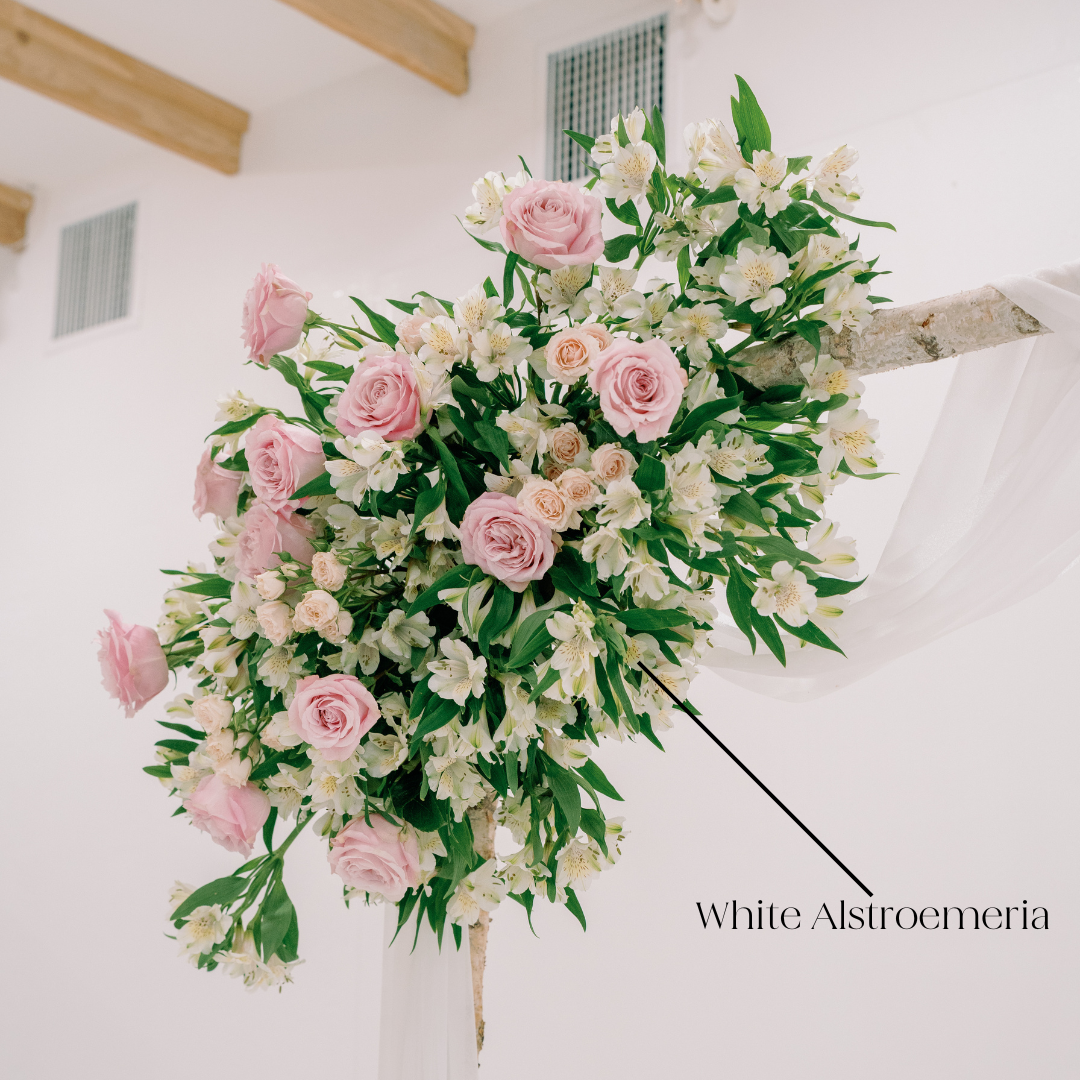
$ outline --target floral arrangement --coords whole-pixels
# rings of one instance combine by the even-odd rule
[[[310,293],[266,265],[245,300],[242,331],[252,363],[276,369],[297,392],[301,415],[289,416],[236,392],[224,398],[196,477],[195,513],[218,521],[212,568],[175,571],[157,630],[124,624],[114,612],[100,642],[105,685],[132,716],[184,669],[192,684],[168,705],[152,774],[181,802],[176,811],[246,862],[230,875],[195,889],[176,883],[169,914],[182,953],[207,971],[220,966],[251,986],[281,985],[298,959],[298,919],[282,877],[286,851],[309,822],[328,843],[329,866],[350,898],[397,904],[399,930],[413,918],[455,935],[508,898],[530,912],[537,896],[565,906],[585,925],[579,893],[618,859],[626,830],[602,805],[621,798],[591,755],[600,739],[660,742],[721,614],[782,661],[791,646],[838,649],[832,627],[857,579],[854,546],[821,511],[827,495],[851,476],[876,476],[875,425],[858,406],[862,385],[826,354],[801,367],[802,383],[760,390],[740,374],[749,346],[798,333],[820,350],[820,327],[862,329],[871,316],[873,267],[838,228],[858,203],[853,151],[843,146],[818,164],[773,153],[768,123],[743,80],[732,108],[737,139],[713,119],[686,128],[689,163],[681,175],[666,171],[663,119],[634,110],[600,139],[569,132],[592,155],[591,178],[582,186],[490,172],[476,182],[464,224],[503,269],[452,302],[417,292],[396,322],[356,299],[363,320],[339,325],[309,311]],[[478,854],[472,822],[481,809],[511,832],[515,852]],[[638,272],[652,256],[669,275],[641,283]],[[604,212],[619,231],[604,239]]]

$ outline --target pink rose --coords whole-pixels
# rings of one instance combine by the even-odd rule
[[[276,512],[262,501],[255,501],[244,514],[244,528],[237,538],[234,557],[237,569],[246,577],[252,578],[281,563],[277,553],[286,551],[297,561],[310,565],[314,551],[309,541],[314,535],[314,530],[301,515],[284,511]]]
[[[99,657],[103,678],[103,686],[111,696],[119,699],[129,719],[167,686],[169,677],[168,663],[155,631],[149,627],[124,624],[116,612],[105,610],[111,625],[98,634],[100,644]]]
[[[364,735],[374,725],[381,715],[378,704],[364,685],[352,675],[337,673],[324,677],[308,676],[297,683],[295,695],[288,711],[290,725],[294,732],[322,753],[327,760],[340,761],[350,757]]]
[[[514,592],[522,592],[529,581],[541,579],[553,563],[555,550],[550,529],[527,516],[519,506],[516,499],[508,495],[488,492],[473,501],[466,510],[460,527],[462,556],[465,562],[475,565],[504,583]]]
[[[420,389],[409,355],[401,352],[373,356],[358,365],[338,402],[336,427],[345,435],[371,434],[392,441],[414,438],[422,430],[430,416],[430,409],[422,416]]]
[[[388,901],[396,903],[402,899],[409,888],[416,888],[419,883],[419,862],[417,841],[413,829],[406,827],[405,833],[380,815],[371,813],[369,826],[363,817],[354,818],[332,839],[328,857],[331,869],[346,885],[366,892],[379,893]]]
[[[669,346],[657,337],[641,344],[624,338],[616,341],[600,353],[589,376],[589,384],[599,395],[603,416],[620,436],[626,437],[632,430],[640,441],[647,442],[667,434],[681,403],[687,377]]]
[[[255,784],[248,782],[239,787],[227,784],[219,773],[203,778],[183,804],[193,825],[209,834],[215,842],[229,851],[240,853],[245,859],[249,856],[259,831],[269,816],[271,805],[268,796]]]
[[[299,425],[287,424],[268,414],[261,417],[246,440],[246,451],[251,486],[257,497],[275,511],[297,507],[304,500],[291,500],[292,494],[321,474],[325,468],[325,459],[320,438],[313,432]]]
[[[273,355],[293,348],[299,343],[307,316],[307,303],[313,295],[304,291],[293,281],[281,274],[275,264],[264,264],[245,297],[242,320],[242,339],[249,352],[249,357],[265,367]]]
[[[207,447],[200,460],[196,474],[193,511],[199,519],[209,512],[222,519],[236,514],[238,495],[242,479],[242,473],[225,469],[212,460],[212,450]]]
[[[508,193],[503,200],[503,215],[500,221],[501,234],[508,248],[530,262],[548,269],[595,262],[604,251],[604,243],[601,230],[602,201],[573,184],[534,179]]]

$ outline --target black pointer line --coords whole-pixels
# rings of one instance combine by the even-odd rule
[[[673,694],[642,662],[637,665],[675,702],[728,757],[814,841],[869,897],[874,895],[830,849],[814,834],[806,826],[700,719],[687,705]]]

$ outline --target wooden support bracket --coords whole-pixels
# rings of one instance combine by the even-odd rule
[[[33,204],[33,197],[28,193],[0,183],[0,245],[16,245],[21,243],[25,236],[26,220]]]

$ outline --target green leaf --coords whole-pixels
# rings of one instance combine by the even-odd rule
[[[694,435],[703,424],[713,420],[725,413],[741,406],[743,402],[743,394],[738,394],[731,397],[726,397],[713,401],[704,403],[691,411],[681,423],[677,431],[669,437],[668,442],[676,442]]]
[[[440,478],[439,482],[433,487],[429,487],[420,491],[416,497],[414,519],[409,538],[411,540],[427,516],[437,510],[444,500],[446,492],[446,485],[445,478]]]
[[[503,281],[503,305],[508,308],[513,300],[515,284],[514,283],[514,270],[519,260],[519,256],[516,252],[512,252],[507,256],[504,268]]]
[[[143,771],[148,774],[157,778],[171,779],[172,775],[170,766],[166,765],[143,766]]]
[[[542,751],[537,755],[541,758],[543,770],[556,801],[566,819],[572,836],[580,826],[582,811],[579,786],[569,771],[557,763]]]
[[[786,666],[786,652],[778,631],[771,618],[765,617],[757,613],[756,609],[752,609],[752,621],[754,629],[760,636],[770,650],[782,665]]]
[[[563,133],[586,150],[586,152],[591,151],[596,142],[596,138],[568,129],[564,129]]]
[[[509,475],[510,471],[510,443],[506,431],[489,421],[483,420],[476,423],[476,428],[485,446],[504,465]]]
[[[486,250],[498,253],[504,255],[508,254],[503,245],[496,242],[484,240],[483,238],[472,232],[458,219],[462,227],[473,240]]]
[[[647,632],[653,629],[685,625],[691,622],[690,616],[683,612],[671,609],[654,609],[636,608],[624,611],[609,611],[605,608],[605,613],[623,623],[631,630],[637,632]]]
[[[414,747],[418,747],[423,736],[440,729],[461,713],[462,707],[452,700],[433,695],[430,700],[423,716],[410,738],[410,742]]]
[[[680,249],[677,258],[677,270],[680,288],[680,292],[685,292],[689,282],[690,276],[691,258],[690,247],[688,245]]]
[[[788,175],[796,175],[807,168],[812,159],[812,155],[789,157],[788,162]]]
[[[445,475],[449,483],[447,495],[447,512],[454,524],[459,524],[469,504],[470,500],[462,478],[457,460],[434,427],[429,427],[426,432],[435,446]]]
[[[645,455],[634,475],[634,481],[640,489],[648,491],[663,490],[666,486],[666,470],[662,462],[654,457]]]
[[[485,294],[488,298],[498,298],[499,293],[489,275],[483,282],[483,286]]]
[[[755,525],[768,531],[771,530],[771,526],[762,515],[761,509],[751,496],[745,492],[741,491],[735,495],[729,498],[724,505],[725,512],[745,522]]]
[[[278,815],[278,806],[272,806],[262,830],[262,834],[265,847],[269,853],[273,853],[273,837],[274,829]]]
[[[736,201],[738,197],[732,186],[721,186],[710,192],[704,189],[696,189],[693,206],[697,208],[729,201]]]
[[[299,372],[294,361],[288,357],[274,355],[268,363],[282,374],[287,383],[298,390],[307,418],[315,425],[320,426],[325,424],[325,409],[329,402],[327,397],[313,390],[310,385]]]
[[[819,577],[813,580],[812,584],[818,597],[826,597],[846,594],[858,588],[866,582],[865,578],[856,581],[844,580],[828,577]]]
[[[753,618],[754,610],[751,603],[752,591],[743,579],[740,573],[732,567],[726,589],[726,598],[729,610],[737,626],[749,641],[752,651],[756,653],[756,637],[753,627]]]
[[[291,499],[300,499],[312,496],[334,495],[334,490],[329,473],[324,472],[291,494]]]
[[[206,580],[179,587],[175,591],[180,591],[211,598],[225,598],[230,596],[233,583],[217,575]]]
[[[627,259],[638,243],[639,237],[635,234],[624,234],[614,238],[606,243],[604,251],[605,259],[611,263],[617,263]]]
[[[792,626],[778,616],[774,616],[778,624],[786,631],[794,636],[811,644],[845,655],[842,649],[818,627],[813,623],[808,621],[801,626]]]
[[[863,226],[886,228],[896,232],[895,226],[888,222],[864,219],[849,215],[840,211],[824,200],[815,190],[810,196],[811,201],[824,208],[830,214]]]
[[[767,151],[771,149],[771,130],[752,90],[741,76],[736,75],[739,97],[732,97],[731,104],[733,121],[739,136],[740,144],[744,158],[751,160],[753,150]]]
[[[495,585],[491,609],[481,624],[478,636],[478,642],[481,652],[487,655],[493,638],[499,636],[511,621],[515,607],[515,594],[504,584],[498,581]]]
[[[509,658],[506,665],[508,669],[520,666],[530,660],[553,640],[544,623],[557,611],[569,611],[568,604],[555,609],[544,609],[534,612],[523,621],[515,633]]]
[[[610,198],[605,201],[609,212],[618,220],[623,223],[634,227],[636,231],[640,232],[641,228],[640,216],[637,208],[632,200],[627,200],[622,206],[618,205],[614,199]]]
[[[568,887],[565,891],[567,899],[566,904],[567,910],[571,912],[581,925],[583,931],[587,931],[586,919],[578,899],[574,890]]]
[[[268,961],[277,951],[284,940],[295,917],[294,907],[288,895],[282,878],[278,877],[262,905],[260,912],[261,948],[264,961]]]
[[[587,835],[596,840],[603,853],[607,856],[606,829],[606,821],[602,814],[596,810],[589,808],[583,808],[581,818],[581,828]]]
[[[575,771],[590,783],[595,790],[612,799],[619,801],[624,801],[622,796],[617,791],[597,764],[590,759],[583,765],[576,767]]]
[[[436,605],[440,602],[438,594],[441,590],[453,587],[464,581],[477,567],[463,562],[445,573],[415,599],[406,611],[406,617],[410,618],[418,613]]]
[[[181,724],[159,720],[157,723],[161,726],[178,732],[196,740],[201,740],[205,738],[206,732]]]
[[[283,962],[288,963],[296,961],[298,957],[299,932],[297,915],[294,908],[288,931],[277,951],[277,955]]]
[[[197,748],[198,743],[185,740],[171,739],[158,740],[154,745],[186,755]]]
[[[348,382],[356,369],[351,367],[334,363],[327,361],[309,360],[305,362],[305,367],[315,370],[333,379],[344,382]]]
[[[398,340],[395,325],[387,318],[374,311],[365,303],[357,297],[350,296],[351,300],[361,309],[368,318],[375,333],[385,343],[393,348],[397,346]]]
[[[660,165],[666,167],[666,130],[662,112],[660,105],[654,105],[651,121],[651,143],[656,151]]]
[[[216,905],[228,906],[244,893],[250,883],[245,879],[234,875],[214,880],[196,890],[171,914],[170,919],[174,921],[185,918],[198,907]]]
[[[228,422],[210,433],[209,437],[221,435],[230,435],[242,432],[253,426],[258,420],[262,416],[266,414],[268,410],[264,409],[258,409],[249,416],[240,420]]]
[[[816,351],[820,352],[821,348],[821,344],[819,326],[822,325],[814,321],[803,319],[799,319],[793,325],[794,331],[806,340]]]
[[[460,375],[455,375],[451,382],[451,389],[454,396],[459,399],[463,398],[476,401],[488,407],[497,407],[497,402],[488,389],[483,386],[473,386],[466,382]]]

